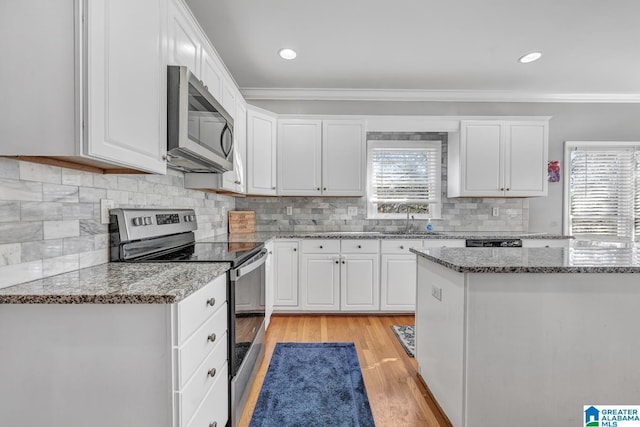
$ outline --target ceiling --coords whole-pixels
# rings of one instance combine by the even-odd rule
[[[640,1],[636,0],[519,0],[322,0],[185,0],[247,98],[303,98],[311,96],[357,98],[374,93],[389,97],[434,99],[505,98],[539,100],[583,99],[587,100],[640,102]],[[520,64],[517,58],[531,51],[543,52],[542,59],[529,64]],[[290,61],[282,60],[276,52],[285,46],[298,51],[298,58]]]

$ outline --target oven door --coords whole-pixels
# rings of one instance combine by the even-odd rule
[[[230,361],[230,371],[232,378],[236,375],[246,357],[250,347],[259,333],[265,318],[265,264],[267,251],[264,249],[256,255],[230,272],[230,290],[229,294],[232,311],[229,325],[231,342]]]

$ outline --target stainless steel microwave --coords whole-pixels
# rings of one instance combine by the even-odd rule
[[[167,166],[186,172],[211,172],[222,173],[233,169],[233,119],[208,90],[206,86],[199,80],[185,66],[168,66],[168,88],[167,99],[168,103],[167,120]]]

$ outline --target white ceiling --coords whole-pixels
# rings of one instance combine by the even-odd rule
[[[392,96],[444,97],[459,98],[512,96],[534,99],[575,98],[640,102],[640,0],[298,0],[185,0],[191,9],[240,87],[248,97],[303,97],[303,93],[341,93],[354,98],[372,90]],[[532,64],[519,64],[516,59],[530,51],[542,51],[543,57]],[[299,53],[294,61],[284,61],[276,54],[281,47],[291,47]],[[291,88],[314,89],[357,89],[349,91],[292,91]]]

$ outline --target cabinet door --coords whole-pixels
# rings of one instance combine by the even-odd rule
[[[273,302],[274,306],[298,307],[298,242],[274,242],[274,293]]]
[[[505,196],[520,197],[545,196],[547,192],[547,173],[546,169],[548,157],[547,123],[535,123],[517,122],[508,124],[506,128],[505,161],[504,167],[505,181]]]
[[[301,300],[300,309],[307,311],[340,311],[340,265],[339,254],[303,254],[301,257],[301,273],[300,278]]]
[[[269,115],[250,108],[247,111],[247,158],[248,162],[247,177],[247,194],[276,195],[276,121],[275,117]]]
[[[209,91],[217,100],[221,100],[223,74],[221,65],[218,59],[213,52],[203,45],[202,51],[201,66],[201,79]]]
[[[201,63],[202,47],[201,36],[196,26],[190,13],[180,0],[169,0],[169,32],[168,36],[169,52],[169,65],[175,65],[186,66],[195,75],[201,79],[201,71],[200,67]],[[138,14],[131,13],[132,18],[138,19]]]
[[[417,266],[416,255],[390,254],[382,254],[381,259],[381,310],[396,311],[415,311],[416,287],[416,272]]]
[[[278,186],[278,195],[290,195],[294,196],[317,195],[321,194],[322,120],[279,120],[278,125],[278,142],[277,146],[278,158],[277,164],[278,174],[277,178]]]
[[[332,196],[363,196],[365,192],[365,169],[366,165],[365,152],[365,124],[361,121],[326,120],[323,123],[322,138],[323,156],[322,180],[323,195]]]
[[[497,122],[485,121],[481,122],[461,121],[461,149],[461,182],[463,187],[460,196],[475,196],[498,197],[503,195],[503,176],[502,172],[503,156],[503,122]]]
[[[265,249],[267,250],[267,258],[265,262],[265,295],[264,299],[265,305],[265,327],[268,328],[273,310],[274,302],[274,243],[272,242],[265,245]]]
[[[86,47],[87,53],[85,131],[83,155],[150,172],[166,173],[166,166],[162,156],[166,153],[166,65],[163,44],[167,9],[166,0],[146,0],[135,2],[120,0],[86,2]]]
[[[367,311],[380,309],[379,298],[379,258],[377,254],[350,255],[342,255],[341,265],[341,302],[340,307],[342,311]]]

